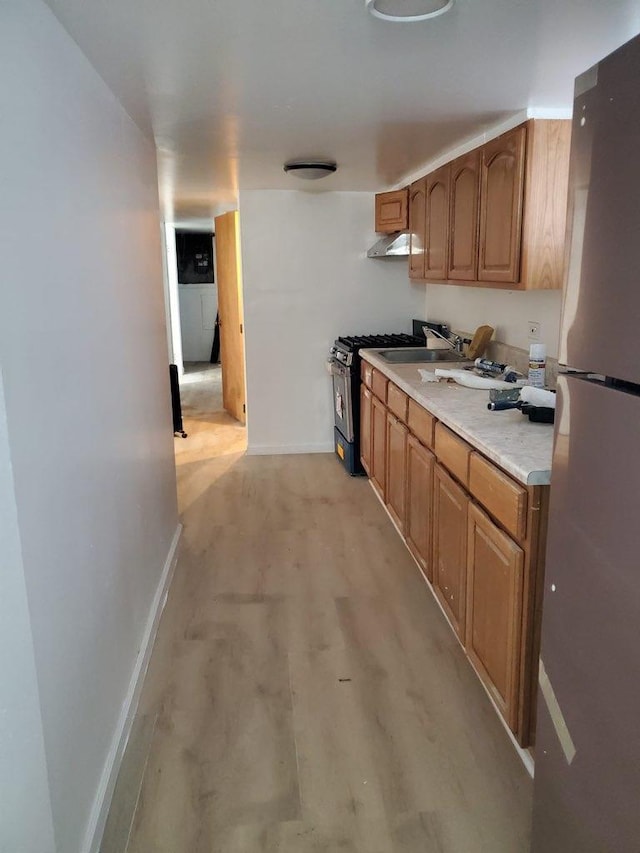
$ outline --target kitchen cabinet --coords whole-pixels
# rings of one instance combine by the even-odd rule
[[[452,431],[438,421],[435,425],[435,452],[438,459],[456,478],[460,482],[466,486],[468,482],[469,461],[471,453],[471,446]]]
[[[406,477],[407,440],[408,432],[407,427],[389,411],[387,415],[386,472],[386,482],[385,497],[388,510],[399,529],[403,533],[405,524]]]
[[[465,639],[465,627],[467,556],[467,520],[469,499],[465,491],[451,478],[440,464],[435,465],[433,499],[433,578],[434,590],[462,643]]]
[[[410,239],[409,278],[418,280],[518,290],[560,289],[563,281],[571,122],[567,120],[530,120],[456,159],[411,184],[408,198]]]
[[[425,199],[426,187],[426,177],[411,184],[409,194],[409,218],[410,240],[409,275],[410,279],[424,279],[425,251],[425,231],[426,203]]]
[[[417,438],[410,434],[407,439],[405,528],[406,542],[414,557],[429,581],[433,580],[431,549],[433,474],[435,466],[435,456],[423,446]]]
[[[361,462],[366,473],[370,476],[371,472],[371,427],[372,395],[370,389],[361,383],[360,396],[360,444]]]
[[[480,187],[480,219],[478,280],[483,281],[507,283],[519,282],[525,166],[526,126],[519,126],[486,144],[481,148]]]
[[[442,281],[446,279],[449,241],[449,200],[450,168],[448,164],[427,175],[425,193],[425,227],[424,250],[424,279]]]
[[[480,150],[477,149],[458,158],[451,163],[450,185],[450,201],[449,244],[447,273],[446,278],[450,280],[474,282],[478,276],[479,191],[480,187]]]
[[[406,230],[408,226],[408,189],[404,189],[377,194],[375,198],[375,231],[381,233],[391,233]]]
[[[396,384],[393,367],[384,371],[364,361],[361,370],[361,454],[372,483],[444,611],[474,667],[521,746],[531,745],[535,728],[535,715],[549,487],[527,486],[507,474]]]
[[[387,413],[385,405],[376,397],[372,395],[371,404],[371,423],[370,474],[371,482],[378,493],[384,500],[386,485],[386,449]]]
[[[512,731],[517,728],[521,648],[524,551],[492,522],[476,505],[472,504],[469,509],[467,554],[466,651]]]

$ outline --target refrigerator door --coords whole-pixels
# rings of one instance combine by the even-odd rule
[[[533,853],[637,853],[640,848],[640,515],[638,511],[640,491],[639,397],[581,379],[561,376],[559,382],[543,613],[540,685],[535,757]]]
[[[576,80],[569,184],[567,260],[559,361],[571,367],[640,384],[640,348],[638,344],[638,326],[640,315],[640,106],[640,35],[629,42]]]

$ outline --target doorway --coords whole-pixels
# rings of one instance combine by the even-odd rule
[[[216,236],[211,232],[190,232],[167,225],[165,233],[169,355],[178,368],[183,427],[187,437],[175,437],[176,465],[246,451],[244,354],[241,269],[237,212],[216,218]]]

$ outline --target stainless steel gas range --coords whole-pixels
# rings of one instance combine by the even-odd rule
[[[360,349],[372,348],[425,346],[425,337],[413,335],[398,333],[338,337],[330,349],[329,360],[333,383],[334,436],[334,450],[350,475],[360,475],[365,473],[360,461],[360,366],[361,360],[359,354]]]

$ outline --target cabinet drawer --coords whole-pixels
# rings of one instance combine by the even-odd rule
[[[524,539],[526,533],[527,489],[514,481],[477,453],[472,452],[469,464],[469,489],[474,496],[510,533],[520,540]]]
[[[390,411],[399,419],[406,424],[407,420],[407,408],[408,396],[393,383],[389,381],[387,392],[387,405]]]
[[[434,445],[433,437],[436,420],[434,416],[413,400],[409,398],[408,405],[408,418],[407,422],[410,430],[423,444],[432,449]]]
[[[361,377],[362,381],[368,388],[372,388],[372,377],[373,369],[372,365],[365,361],[361,361]]]
[[[387,400],[387,387],[389,383],[388,379],[381,372],[374,368],[373,368],[372,373],[371,388],[375,396],[384,403],[386,404]]]
[[[468,444],[438,421],[435,426],[435,450],[438,460],[464,485],[468,485],[468,471],[471,448]]]

